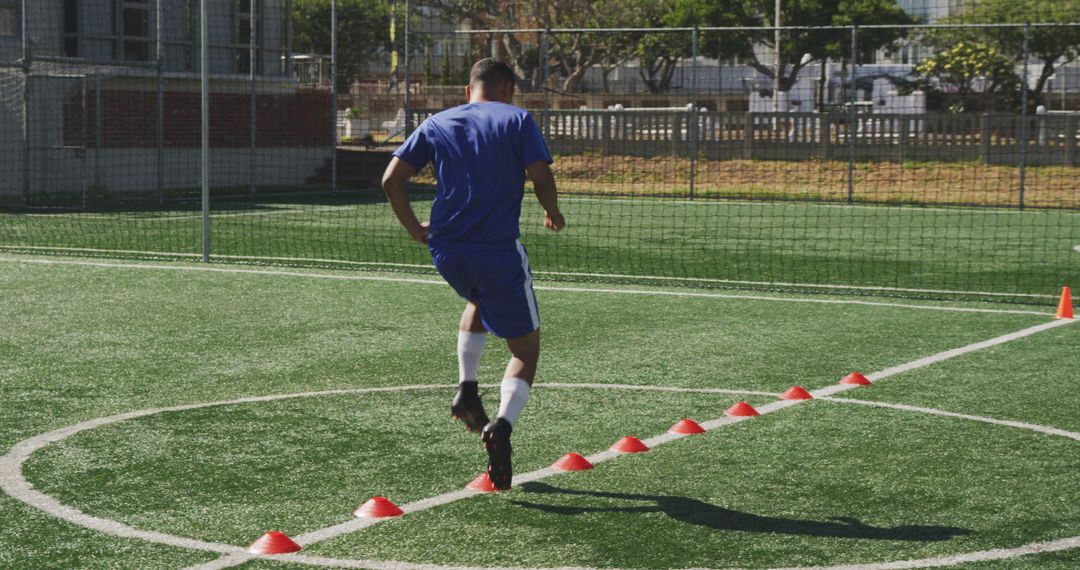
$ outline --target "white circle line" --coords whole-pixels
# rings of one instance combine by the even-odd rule
[[[992,561],[1034,554],[1056,552],[1080,547],[1080,536],[1028,544],[1012,548],[1001,548],[927,558],[876,563],[863,563],[829,566],[775,568],[771,570],[900,570],[949,566],[963,563]],[[590,567],[560,567],[556,568],[455,566],[431,564],[415,564],[397,561],[354,560],[297,554],[273,557],[283,562],[294,562],[316,566],[350,568],[371,568],[377,570],[609,570]],[[1080,433],[1034,424],[945,411],[937,409],[898,404],[822,396],[815,399],[828,402],[853,404],[961,419],[1033,431],[1080,441]],[[228,557],[213,562],[229,562],[225,565],[209,564],[188,569],[209,570],[223,568],[254,558],[249,555],[243,559]],[[778,404],[801,403],[798,401],[783,401]]]
[[[330,390],[247,397],[219,401],[151,408],[92,419],[31,437],[12,446],[0,459],[0,489],[10,496],[28,505],[65,521],[110,535],[229,555],[246,555],[246,549],[233,545],[204,541],[135,528],[113,520],[88,515],[37,490],[23,477],[22,466],[34,452],[82,432],[120,422],[160,414],[220,406],[265,402],[296,398],[420,390],[452,389],[454,385],[407,385],[399,386]],[[647,390],[692,393],[708,393],[776,397],[776,393],[709,388],[685,388],[604,384],[572,384],[550,383],[543,386],[554,388]],[[498,385],[484,385],[491,388]]]
[[[250,397],[228,400],[149,409],[94,419],[39,435],[19,443],[0,459],[0,487],[10,495],[34,507],[75,524],[110,534],[191,549],[216,552],[227,556],[193,568],[223,568],[257,558],[296,562],[309,565],[398,570],[457,570],[467,568],[391,561],[338,559],[306,555],[256,557],[237,546],[202,541],[133,528],[118,522],[87,515],[33,489],[22,476],[21,466],[33,451],[93,428],[156,414],[219,406],[317,396],[442,389],[452,387],[441,385],[402,386],[332,390]],[[972,561],[989,561],[1037,553],[1065,550],[1080,546],[1080,536],[1060,540],[1030,544],[1008,549],[996,549],[925,559],[824,567],[833,570],[890,570],[937,567]],[[943,411],[929,408],[823,396],[816,399],[831,402],[848,403],[958,418],[1023,429],[1080,440],[1080,433],[1032,424]],[[544,386],[554,388],[614,389],[698,393],[744,394],[775,397],[775,393],[705,388],[689,388],[608,384],[566,384],[552,383]],[[415,512],[478,494],[472,491],[461,490],[406,505],[406,512]],[[780,410],[803,402],[781,400],[758,408],[763,413]],[[525,475],[518,482],[537,480],[558,473],[548,467]],[[703,424],[709,429],[743,421],[743,418],[720,418]],[[646,440],[651,447],[683,437],[672,434],[665,434]],[[614,458],[614,452],[603,452],[589,457],[594,463]],[[316,539],[320,531],[305,536]],[[349,523],[365,519],[352,519]]]

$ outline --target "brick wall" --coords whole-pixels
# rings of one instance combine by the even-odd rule
[[[256,96],[256,141],[259,148],[329,146],[332,135],[329,93],[298,92],[285,94],[260,94]],[[153,91],[104,89],[101,94],[101,143],[103,148],[148,148],[156,146],[157,130],[157,94]],[[211,148],[247,148],[250,144],[250,96],[245,93],[213,93],[210,99]],[[201,98],[198,92],[167,92],[164,96],[164,143],[167,148],[198,148],[201,143]],[[82,97],[78,94],[70,96],[64,103],[64,139],[66,145],[94,147],[97,137],[95,125],[97,119],[96,94],[91,90],[87,96],[85,113],[82,107]]]

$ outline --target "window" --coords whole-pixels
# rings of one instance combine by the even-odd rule
[[[174,3],[169,3],[163,16],[165,22],[178,22],[178,27],[167,28],[166,34],[170,30],[178,31],[179,36],[167,42],[165,56],[166,64],[170,70],[195,71],[194,63],[198,58],[198,45],[195,37],[199,27],[198,0],[182,0]]]
[[[13,1],[9,0],[0,0],[0,38],[11,38],[19,36],[19,21],[17,4]]]
[[[64,4],[63,27],[64,54],[68,57],[79,57],[78,0],[65,0]]]
[[[149,0],[116,0],[114,7],[115,46],[114,53],[116,59],[127,61],[146,61],[150,59],[150,15]]]
[[[261,55],[263,6],[264,0],[237,0],[236,37],[236,71],[240,73],[249,73],[253,71],[251,67],[253,52],[255,60],[255,73],[262,73],[262,60]]]

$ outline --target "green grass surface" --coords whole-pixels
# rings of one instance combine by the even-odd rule
[[[271,527],[294,535],[347,520],[356,504],[377,493],[403,503],[458,489],[482,469],[484,458],[477,439],[450,421],[446,410],[455,376],[454,331],[461,303],[446,286],[349,279],[373,275],[344,271],[300,271],[301,276],[184,271],[201,266],[170,262],[174,270],[36,264],[32,256],[0,259],[0,410],[0,450],[42,432],[101,416],[152,407],[307,391],[421,384],[444,387],[405,393],[324,396],[172,412],[109,425],[51,445],[32,455],[23,471],[36,488],[86,512],[144,529],[243,546]],[[463,565],[580,566],[652,568],[792,566],[885,561],[960,553],[1080,535],[1080,443],[1013,428],[848,404],[813,402],[600,465],[592,472],[559,475],[503,494],[466,499],[314,545],[308,554]],[[738,398],[765,404],[763,397],[543,387],[554,382],[780,391],[794,384],[822,388],[853,369],[870,372],[1045,322],[1039,315],[946,312],[892,307],[544,290],[539,291],[545,348],[537,390],[514,436],[518,471],[544,467],[567,451],[598,452],[623,435],[655,436],[680,417],[714,418]],[[1079,328],[1074,324],[904,374],[843,396],[903,403],[1080,430],[1075,382]],[[0,568],[176,568],[211,560],[214,555],[104,535],[57,520],[4,495],[0,500]],[[1080,552],[1076,551],[961,566],[956,569],[1075,568]],[[493,341],[482,360],[481,379],[496,382],[506,355]],[[300,568],[258,560],[243,568]],[[488,390],[487,405],[495,406],[498,391]]]
[[[1080,244],[1080,214],[1071,211],[940,208],[804,203],[747,202],[568,196],[563,203],[569,225],[567,231],[555,237],[542,229],[543,213],[531,198],[525,200],[522,231],[537,271],[820,285],[844,285],[1053,295],[1064,284],[1080,280],[1074,247]],[[360,193],[337,198],[266,198],[253,202],[214,201],[212,239],[214,255],[258,258],[261,262],[294,264],[359,263],[429,265],[427,251],[412,244],[394,219],[380,194]],[[173,207],[157,210],[86,213],[0,213],[0,246],[13,247],[107,250],[92,255],[152,256],[194,256],[201,252],[201,217],[195,205],[188,209]],[[430,197],[417,196],[415,206],[422,219],[428,215]]]

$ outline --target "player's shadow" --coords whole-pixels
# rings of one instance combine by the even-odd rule
[[[722,530],[824,537],[914,541],[946,541],[958,536],[970,534],[974,531],[961,528],[938,526],[905,525],[893,527],[878,527],[867,525],[856,519],[848,517],[835,517],[826,521],[803,520],[764,516],[727,509],[687,497],[587,491],[564,489],[541,483],[524,483],[520,488],[528,493],[572,495],[653,503],[648,505],[619,507],[595,506],[565,506],[515,500],[511,502],[523,507],[563,515],[576,515],[588,513],[650,513],[659,512],[684,523]]]

